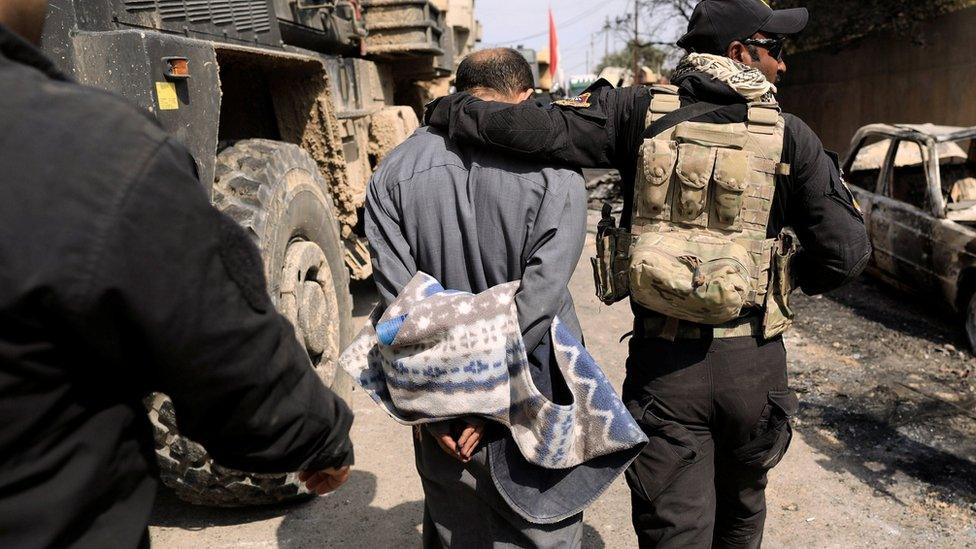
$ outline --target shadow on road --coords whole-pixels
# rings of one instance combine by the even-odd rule
[[[924,483],[944,501],[958,500],[967,505],[976,502],[976,463],[909,438],[889,422],[861,413],[826,405],[814,405],[803,402],[800,413],[804,424],[817,424],[833,436],[826,436],[814,429],[803,429],[804,440],[826,456],[818,461],[827,470],[838,472],[849,472],[880,493],[900,503],[905,504],[890,489],[898,480],[898,475],[907,475]],[[837,442],[844,446],[839,450]]]
[[[419,528],[423,513],[423,500],[407,502],[388,509],[371,506],[376,494],[377,477],[371,473],[354,470],[346,484],[334,494],[301,502],[275,506],[244,508],[220,508],[196,506],[181,501],[168,489],[160,488],[150,522],[150,526],[177,528],[194,531],[216,526],[234,526],[284,516],[276,532],[278,546],[287,549],[322,547],[419,547],[421,543]]]
[[[377,490],[377,477],[370,473],[354,469],[345,485],[332,495],[316,499],[311,503],[294,508],[285,516],[276,533],[278,546],[285,549],[320,547],[420,547],[421,535],[418,527],[421,523],[423,514],[423,500],[402,503],[389,509],[372,506]],[[411,467],[404,474],[414,473]]]
[[[938,298],[915,296],[891,287],[865,275],[850,284],[832,292],[826,293],[824,297],[849,309],[857,316],[879,324],[891,330],[910,333],[914,336],[937,345],[951,343],[963,349],[967,347],[961,321],[947,309]]]
[[[605,542],[600,533],[592,526],[584,522],[583,527],[583,537],[581,545],[582,549],[604,549],[607,547]],[[586,516],[584,511],[584,521]]]
[[[150,521],[150,526],[179,528],[193,531],[214,526],[230,526],[274,518],[285,514],[304,504],[300,502],[280,505],[243,508],[229,508],[209,507],[193,505],[178,499],[172,491],[160,484]]]

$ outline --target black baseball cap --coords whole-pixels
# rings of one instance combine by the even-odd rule
[[[721,54],[734,41],[750,37],[757,32],[779,35],[792,35],[801,32],[807,25],[809,18],[809,11],[805,8],[773,10],[762,0],[703,0],[696,6],[689,22],[687,33],[677,41],[677,45],[691,52]]]

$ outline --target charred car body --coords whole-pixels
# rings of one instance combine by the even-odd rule
[[[262,252],[271,299],[292,322],[320,378],[344,398],[352,391],[349,378],[336,374],[337,356],[352,334],[349,278],[364,279],[371,273],[359,222],[366,184],[376,163],[414,130],[428,83],[450,77],[457,57],[472,47],[479,34],[471,0],[51,0],[43,44],[50,57],[74,80],[119,94],[148,111],[193,154],[201,181],[206,185],[215,205],[247,229]],[[157,394],[149,404],[163,481],[189,502],[225,505],[268,503],[296,497],[301,492],[292,475],[252,475],[220,467],[209,458],[203,448],[179,435],[171,402]],[[448,25],[448,9],[456,10]]]
[[[976,350],[976,127],[967,128],[927,125],[898,125],[876,124],[863,127],[856,133],[844,165],[855,195],[862,208],[874,251],[868,272],[888,283],[911,292],[937,295],[954,311],[965,315],[965,327],[970,344]]]

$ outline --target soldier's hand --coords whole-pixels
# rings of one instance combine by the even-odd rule
[[[346,466],[339,468],[329,468],[319,471],[303,471],[299,472],[299,478],[305,485],[308,490],[319,495],[324,495],[335,490],[347,481],[350,473],[350,466]]]

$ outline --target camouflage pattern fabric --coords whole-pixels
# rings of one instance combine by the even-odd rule
[[[741,334],[742,329],[726,330],[720,327],[756,311],[769,320],[763,333],[776,335],[787,328],[793,312],[788,309],[788,291],[778,287],[776,297],[767,297],[779,271],[788,271],[789,254],[774,261],[774,252],[781,240],[767,238],[766,231],[775,188],[775,175],[789,173],[789,165],[780,163],[785,124],[774,98],[775,88],[756,70],[738,66],[729,59],[691,54],[682,62],[681,70],[703,72],[726,83],[747,99],[764,101],[750,104],[745,123],[722,124],[683,122],[643,141],[639,150],[632,222],[628,288],[634,301],[652,311],[675,319],[715,326],[714,337],[733,337]],[[679,108],[676,88],[655,87],[647,122],[652,122]],[[767,305],[778,309],[766,316]]]

